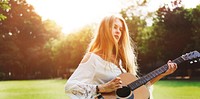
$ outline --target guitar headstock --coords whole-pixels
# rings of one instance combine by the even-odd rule
[[[181,56],[184,60],[189,60],[194,59],[200,57],[200,53],[197,51],[193,51],[188,53],[187,53]]]

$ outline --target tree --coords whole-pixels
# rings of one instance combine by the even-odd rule
[[[8,4],[8,0],[1,0],[0,5],[0,9],[1,7],[0,12],[2,12],[10,10],[10,6]],[[5,20],[7,18],[4,14],[0,13],[0,21]]]
[[[32,71],[31,67],[32,68],[35,67],[40,68],[45,66],[41,66],[46,62],[42,62],[44,61],[37,58],[39,57],[42,58],[46,58],[48,59],[43,52],[43,47],[45,43],[49,40],[47,37],[53,37],[51,36],[46,36],[49,32],[45,29],[40,16],[36,13],[35,14],[34,9],[31,5],[27,4],[25,0],[10,0],[8,2],[11,7],[11,9],[6,12],[0,12],[4,15],[7,16],[7,19],[3,21],[0,21],[0,42],[1,46],[0,53],[0,60],[4,60],[5,61],[1,61],[0,65],[1,71],[5,73],[6,77],[9,76],[13,78],[11,79],[24,79],[29,77],[30,75],[35,74],[36,71]],[[46,57],[41,57],[44,56]]]
[[[148,2],[143,1],[141,4],[143,5],[138,8],[137,6],[132,7],[128,7],[127,9],[123,11],[122,15],[126,20],[130,31],[134,31],[134,35],[131,34],[131,37],[135,40],[137,44],[138,56],[138,62],[141,68],[141,69],[145,68],[146,69],[141,71],[150,72],[152,69],[152,67],[160,66],[170,59],[173,59],[183,54],[192,50],[199,50],[199,17],[199,6],[193,9],[186,9],[182,6],[181,1],[182,0],[175,0],[171,2],[171,5],[167,4],[166,4],[161,7],[154,13],[147,14],[147,17],[141,16],[137,16],[137,14],[134,14],[135,10],[138,11],[139,8],[144,7]],[[148,18],[153,18],[153,25],[148,27],[144,20]],[[134,30],[132,29],[134,26]],[[144,71],[147,70],[149,71]]]
[[[154,29],[154,33],[158,33],[153,37],[161,38],[157,40],[157,43],[161,43],[162,41],[162,44],[158,44],[157,48],[158,47],[163,49],[159,52],[161,52],[163,56],[164,57],[160,57],[165,60],[170,59],[172,59],[190,50],[188,47],[192,42],[192,40],[191,38],[193,37],[192,32],[192,22],[185,16],[188,16],[189,13],[188,10],[183,8],[183,7],[173,5],[176,6],[172,9],[168,8],[167,4],[157,11],[157,19],[154,20],[154,26],[153,24]],[[177,3],[173,3],[171,4],[175,4]]]
[[[55,74],[58,76],[63,76],[63,74],[67,74],[65,76],[69,77],[74,69],[77,67],[86,51],[88,45],[92,37],[93,33],[94,30],[93,25],[88,25],[77,31],[71,33],[65,36],[60,37],[56,39],[52,40],[46,44],[45,48],[49,50],[48,52],[50,52],[52,61],[53,61],[57,73]]]
[[[149,53],[150,49],[148,49],[148,45],[147,43],[150,37],[150,35],[153,30],[147,26],[146,18],[147,19],[152,17],[152,13],[150,11],[147,15],[143,15],[142,10],[146,8],[148,3],[148,1],[144,0],[137,0],[135,6],[133,2],[133,7],[132,5],[126,8],[122,9],[120,13],[124,18],[128,26],[130,35],[133,40],[135,44],[134,43],[134,48],[135,48],[138,59],[137,59],[139,67],[142,72],[143,73],[147,71],[148,65],[144,63],[150,62],[149,61],[149,59],[151,56],[148,56],[148,51]],[[151,55],[153,56],[155,55]]]
[[[192,50],[197,49],[195,50],[200,50],[200,27],[199,29],[200,25],[200,17],[199,19],[200,11],[200,5],[199,5],[195,8],[186,10],[188,11],[188,14],[184,16],[191,22],[191,32],[192,36],[191,38],[192,42],[187,46],[187,50]]]
[[[149,62],[146,63],[152,62],[156,63],[151,65],[158,66],[159,66],[165,63],[167,60],[176,58],[187,52],[189,52],[195,50],[199,50],[199,38],[200,38],[198,26],[199,26],[198,21],[199,23],[199,17],[196,17],[199,15],[199,11],[198,5],[196,8],[186,9],[184,7],[180,6],[181,4],[182,3],[177,1],[179,0],[172,2],[172,9],[171,7],[170,9],[168,5],[165,5],[157,10],[156,15],[155,19],[154,17],[154,22],[150,29],[148,38],[144,44],[147,46],[147,52],[144,56],[148,56]],[[177,72],[178,75],[186,75],[187,69],[190,67],[187,67],[188,63],[184,63],[183,66],[181,66]]]

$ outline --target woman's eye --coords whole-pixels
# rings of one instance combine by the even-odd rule
[[[117,26],[114,26],[114,29],[117,29]]]
[[[124,30],[120,28],[121,33],[122,31]]]

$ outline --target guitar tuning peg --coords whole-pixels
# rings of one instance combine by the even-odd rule
[[[182,55],[182,58],[185,60],[189,60],[200,57],[200,53],[199,52],[195,50],[195,51],[190,52],[185,54],[186,55]]]

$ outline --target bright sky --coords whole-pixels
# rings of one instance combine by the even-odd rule
[[[118,14],[118,13],[121,9],[121,8],[125,6],[125,3],[121,1],[131,1],[129,0],[27,0],[27,2],[33,5],[35,9],[36,12],[41,16],[43,20],[50,19],[56,21],[63,29],[62,31],[66,34],[74,30],[87,24],[89,24],[93,22],[99,22],[105,15],[112,14]],[[164,3],[167,3],[171,0],[150,0],[149,6],[147,10],[150,11],[155,11],[160,5]],[[194,7],[198,4],[200,4],[200,0],[182,0],[185,5],[187,8]]]

